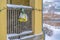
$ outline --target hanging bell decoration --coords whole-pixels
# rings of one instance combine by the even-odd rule
[[[21,22],[27,22],[28,21],[28,17],[23,8],[22,11],[20,14],[18,21]]]

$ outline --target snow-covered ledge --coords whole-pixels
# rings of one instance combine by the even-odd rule
[[[39,33],[41,34],[38,34],[27,36],[21,38],[21,40],[28,39],[32,38],[40,36],[38,37],[41,38],[43,34],[43,32]]]
[[[9,39],[9,37],[13,37],[18,36],[30,34],[33,32],[31,31],[25,31],[19,34],[7,34],[7,39]]]
[[[30,6],[26,6],[20,5],[8,4],[7,3],[7,7],[12,8],[27,8],[32,9],[32,7]]]
[[[19,39],[12,39],[15,40],[39,40],[43,38],[43,36],[42,38],[43,32],[42,32],[39,34],[31,35],[23,37]]]

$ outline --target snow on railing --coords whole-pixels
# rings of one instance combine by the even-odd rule
[[[30,6],[26,6],[20,5],[8,4],[7,3],[7,7],[14,8],[33,8]]]

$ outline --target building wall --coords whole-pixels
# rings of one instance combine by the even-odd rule
[[[34,34],[40,34],[42,31],[42,11],[40,11],[34,10],[32,14],[33,20],[32,19],[33,25],[32,26],[34,27],[32,27]],[[5,8],[4,10],[0,12],[0,40],[6,40],[7,34],[6,36],[7,33],[7,29],[6,31],[7,27],[7,10]],[[11,2],[14,4],[25,5],[29,5],[29,4],[34,8],[36,8],[42,10],[42,0],[31,0],[30,4],[29,1],[30,0],[19,0],[21,1],[17,0],[18,1],[14,0]],[[6,6],[7,2],[6,0],[2,0],[2,3],[0,0],[0,8],[2,9],[6,7],[8,6]]]
[[[1,11],[0,12],[0,40],[6,40],[6,36],[7,30],[6,32],[7,26],[6,24],[7,24],[6,20],[7,21],[6,15],[7,17],[6,12],[6,8],[5,10],[6,6],[7,1],[5,0],[0,0],[0,10],[3,9],[5,9]]]
[[[19,0],[15,1],[17,0],[12,0],[12,4],[24,5],[29,5],[29,0]]]
[[[40,34],[42,31],[42,11],[34,10],[33,9],[32,16],[32,25],[33,33],[36,34]],[[31,6],[35,9],[43,10],[42,9],[42,0],[30,0],[30,6]]]

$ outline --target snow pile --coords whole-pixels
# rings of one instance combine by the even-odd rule
[[[53,35],[51,36],[49,36],[45,34],[45,40],[60,40],[60,29],[56,29],[55,26],[52,26],[47,24],[43,24],[43,27],[46,27],[52,30],[53,31]]]

